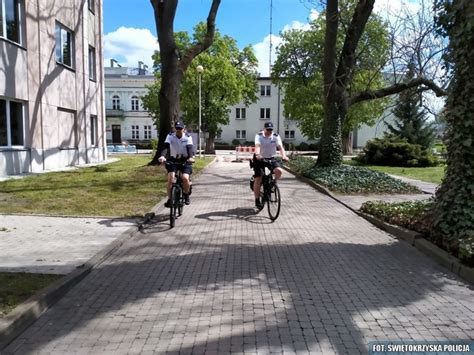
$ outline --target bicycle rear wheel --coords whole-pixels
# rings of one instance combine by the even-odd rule
[[[171,199],[170,218],[170,226],[172,229],[175,225],[176,216],[179,202],[180,190],[178,187],[174,186],[172,188],[171,195]]]
[[[278,185],[275,183],[270,187],[268,192],[267,193],[267,200],[268,212],[271,220],[273,221],[277,219],[279,215],[281,206],[281,202],[280,191]]]

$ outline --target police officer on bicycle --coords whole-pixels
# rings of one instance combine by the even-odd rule
[[[253,159],[254,177],[255,177],[253,189],[255,198],[255,204],[257,208],[262,209],[262,203],[260,200],[260,189],[264,167],[267,166],[275,174],[275,178],[278,180],[282,175],[283,170],[280,166],[279,162],[274,159],[274,155],[276,155],[277,147],[280,151],[280,153],[283,160],[288,161],[285,150],[283,146],[281,138],[278,134],[273,132],[273,122],[265,122],[263,131],[259,132],[255,137],[255,153]],[[270,163],[265,163],[261,161],[263,159],[271,160]]]
[[[190,176],[192,173],[192,164],[194,161],[193,141],[191,136],[185,132],[185,127],[182,121],[177,121],[175,124],[175,131],[168,134],[165,141],[164,148],[158,160],[161,164],[166,161],[184,163],[183,167],[179,167],[171,164],[166,166],[168,174],[168,182],[167,186],[168,198],[165,207],[171,208],[171,188],[174,180],[175,174],[178,168],[182,169],[183,193],[186,206],[190,204]]]

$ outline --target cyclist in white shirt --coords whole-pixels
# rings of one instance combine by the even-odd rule
[[[253,188],[255,199],[255,204],[257,208],[261,208],[260,194],[260,190],[264,166],[267,166],[274,173],[277,180],[281,177],[283,171],[278,161],[274,159],[278,147],[283,160],[288,161],[285,150],[283,146],[281,138],[278,134],[273,132],[273,122],[266,122],[264,125],[264,130],[255,136],[255,152],[253,160],[254,176],[254,184]],[[260,160],[265,159],[270,160],[270,163],[265,163]]]
[[[182,169],[183,192],[186,206],[190,204],[190,176],[192,173],[192,164],[194,161],[193,142],[191,136],[185,132],[185,127],[182,121],[177,121],[175,124],[175,132],[171,132],[167,135],[162,153],[158,160],[162,163],[168,160],[171,162],[180,162],[185,163]],[[171,207],[171,189],[174,179],[178,167],[173,165],[165,165],[168,173],[168,183],[167,187],[168,197],[165,207]]]

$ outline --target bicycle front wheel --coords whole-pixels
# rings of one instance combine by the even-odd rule
[[[268,212],[271,220],[273,221],[277,219],[279,215],[281,206],[281,199],[279,187],[275,184],[268,190],[267,195],[267,200]]]
[[[179,203],[180,193],[179,188],[175,186],[173,186],[171,192],[171,202],[172,204],[170,210],[170,226],[172,229],[175,225],[176,216]]]

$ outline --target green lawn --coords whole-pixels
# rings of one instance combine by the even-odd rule
[[[430,167],[422,168],[399,167],[377,166],[367,166],[367,168],[377,171],[383,172],[389,174],[407,177],[427,182],[435,183],[440,184],[444,175],[445,166]]]
[[[147,212],[161,199],[166,195],[166,171],[164,166],[147,166],[151,156],[131,155],[123,155],[118,162],[65,172],[46,173],[15,180],[0,182],[0,213],[35,213],[57,215],[96,216],[141,216]],[[194,173],[198,172],[214,158],[210,157],[205,159],[197,159],[193,167]]]
[[[48,285],[62,277],[63,275],[26,274],[24,273],[6,273],[2,272],[0,275],[0,319],[22,302],[23,302],[36,292],[48,286]]]

